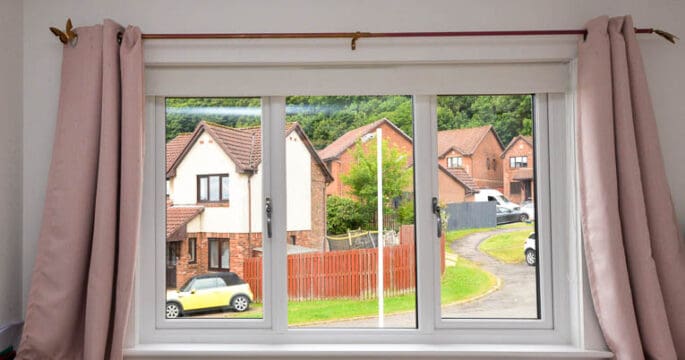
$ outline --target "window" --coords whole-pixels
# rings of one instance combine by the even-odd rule
[[[496,170],[497,164],[495,159],[492,159],[492,170]]]
[[[447,160],[448,168],[461,168],[462,166],[462,157],[448,157]]]
[[[513,168],[524,168],[528,167],[528,160],[527,156],[519,156],[513,157],[514,156],[510,157],[510,167]]]
[[[429,338],[434,344],[491,343],[494,338],[510,343],[570,344],[576,309],[578,270],[574,265],[577,236],[574,226],[573,151],[549,151],[551,142],[556,150],[572,147],[573,123],[567,121],[566,81],[567,65],[530,64],[426,65],[399,66],[389,71],[384,67],[307,67],[270,68],[269,77],[254,69],[153,67],[149,72],[148,125],[158,131],[148,134],[151,164],[163,164],[165,136],[160,126],[171,112],[166,105],[171,95],[204,96],[215,94],[229,97],[250,94],[286,94],[226,105],[213,106],[223,113],[260,115],[259,164],[240,174],[254,173],[253,185],[252,202],[248,202],[248,185],[229,169],[208,170],[194,175],[231,174],[231,207],[214,207],[189,201],[179,193],[180,167],[172,185],[174,206],[199,205],[205,210],[187,224],[189,233],[194,233],[198,224],[215,215],[224,224],[245,224],[231,236],[230,270],[237,273],[261,298],[252,305],[258,316],[238,320],[234,311],[213,312],[211,321],[201,317],[164,318],[165,290],[155,281],[162,277],[164,232],[163,183],[167,175],[152,168],[146,174],[158,179],[146,188],[144,237],[155,240],[142,244],[141,259],[156,259],[152,265],[141,261],[140,303],[142,343],[196,341],[215,343],[250,343],[271,344],[275,341],[327,343],[333,339],[347,343],[367,342],[417,343]],[[448,197],[460,195],[467,205],[485,203],[484,212],[519,207],[501,183],[481,186],[488,179],[475,179],[467,171],[438,163],[439,132],[462,129],[440,118],[450,114],[442,108],[460,109],[461,94],[510,94],[535,103],[530,112],[535,140],[534,175],[540,180],[535,186],[535,223],[525,225],[514,217],[502,220],[536,234],[537,266],[519,265],[526,274],[524,295],[511,299],[526,304],[522,317],[500,312],[507,305],[485,307],[481,301],[497,299],[500,289],[461,303],[459,297],[478,262],[445,252],[454,245],[453,230],[463,218],[456,216],[440,217],[432,203],[447,211],[458,201]],[[370,318],[346,320],[344,325],[320,331],[330,321],[292,323],[293,313],[301,318],[313,313],[306,306],[304,282],[317,282],[325,273],[304,268],[323,269],[321,253],[343,254],[351,250],[377,251],[379,237],[371,225],[333,231],[329,211],[313,211],[312,198],[326,199],[325,209],[338,206],[352,224],[356,221],[381,223],[385,234],[382,240],[388,251],[396,235],[400,246],[413,237],[414,259],[398,265],[384,260],[384,267],[406,266],[409,271],[383,275],[387,285],[396,274],[412,291],[386,301],[382,329],[376,312]],[[320,170],[315,154],[334,171],[340,160],[337,150],[327,157],[321,152],[350,129],[333,126],[348,118],[357,128],[381,119],[366,116],[374,107],[358,107],[364,114],[342,111],[347,96],[368,97],[380,104],[384,97],[392,98],[383,114],[412,141],[401,159],[411,163],[411,187],[401,191],[410,194],[405,200],[383,196],[381,206],[387,210],[381,221],[333,192],[350,185],[315,175],[319,185],[293,186],[292,176]],[[368,298],[337,298],[345,312],[357,315],[365,307],[378,310],[377,289],[361,293]],[[198,258],[222,266],[222,244],[198,236]],[[249,121],[236,120],[222,125],[228,132],[245,131],[245,144],[252,144]],[[481,284],[499,283],[503,288],[514,283],[481,266]],[[314,243],[300,232],[307,223],[325,233],[325,243]],[[288,246],[290,231],[297,232],[297,249]],[[232,261],[243,250],[254,260]],[[252,247],[237,246],[252,233]],[[376,145],[377,137],[369,137],[360,147]],[[443,194],[442,185],[448,181],[456,188]],[[294,259],[301,246],[314,250]],[[228,214],[241,198],[240,212]],[[332,250],[337,241],[350,249]],[[373,285],[377,274],[375,269],[368,274]],[[338,274],[349,276],[352,266]],[[361,185],[375,183],[370,176]],[[298,122],[303,134],[292,128]],[[458,279],[445,285],[444,278]],[[257,264],[248,276],[247,267]],[[260,81],[245,81],[247,75]],[[312,147],[302,143],[307,136]],[[438,219],[444,226],[438,234]],[[289,279],[289,267],[296,276]],[[184,77],[170,76],[181,71]],[[503,215],[517,214],[513,209]],[[203,146],[214,146],[206,140]]]
[[[296,236],[294,235],[290,235],[289,240],[289,244],[292,245],[296,245]]]
[[[491,169],[490,160],[491,159],[486,159],[486,164],[487,170],[490,170]]]
[[[209,238],[209,270],[230,270],[229,261],[229,255],[230,251],[229,246],[229,239],[215,239]]]
[[[214,202],[229,201],[229,178],[228,174],[223,174],[219,175],[197,175],[198,189],[198,202]]]
[[[189,238],[188,241],[188,262],[191,263],[196,263],[197,240],[196,238],[195,238]]]

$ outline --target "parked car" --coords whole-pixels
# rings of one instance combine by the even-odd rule
[[[526,263],[531,266],[535,266],[537,263],[536,239],[536,232],[532,232],[526,240],[524,247],[524,254]]]
[[[527,202],[524,204],[522,204],[521,208],[521,212],[525,215],[525,219],[521,220],[525,222],[530,221],[534,221],[535,219],[535,206],[533,202]]]
[[[254,301],[254,296],[249,285],[235,273],[231,272],[222,272],[220,273],[210,273],[195,276],[187,280],[183,286],[177,291],[171,291],[167,292],[166,311],[166,318],[175,318],[192,312],[216,309],[232,309],[238,312],[248,311],[250,303]]]
[[[499,191],[494,189],[480,189],[474,196],[474,200],[478,202],[492,201],[496,203],[498,207],[503,207],[511,210],[516,211],[520,210],[520,206],[512,202],[507,198]]]
[[[496,206],[496,219],[497,225],[516,222],[523,221],[527,216],[519,210],[513,210],[500,206]]]

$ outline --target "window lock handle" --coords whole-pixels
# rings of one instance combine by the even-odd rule
[[[436,215],[437,221],[437,236],[439,239],[442,235],[442,223],[441,208],[439,205],[437,197],[433,197],[432,200],[432,210],[435,215]]]
[[[267,237],[270,238],[272,237],[272,224],[271,226],[272,219],[272,208],[271,201],[270,197],[266,197],[265,200],[266,226],[267,224]]]

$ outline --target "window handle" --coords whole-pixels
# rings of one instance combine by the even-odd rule
[[[272,228],[271,223],[272,219],[271,214],[272,216],[272,210],[271,201],[270,197],[266,197],[265,202],[265,209],[267,225],[267,237],[270,238],[272,237]]]
[[[433,197],[432,200],[432,206],[433,212],[436,216],[437,220],[437,236],[439,239],[442,235],[442,224],[441,209],[439,205],[437,197]]]

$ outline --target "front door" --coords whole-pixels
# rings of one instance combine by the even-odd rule
[[[166,251],[166,287],[168,288],[175,289],[177,286],[177,274],[176,267],[178,260],[180,257],[180,249],[181,241],[176,241],[174,242],[167,242]]]

